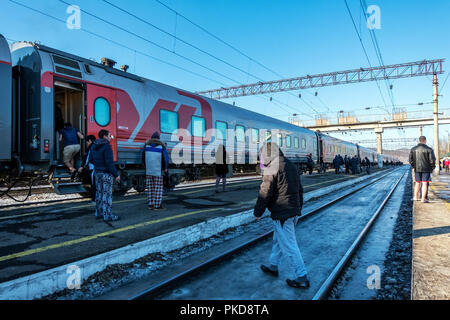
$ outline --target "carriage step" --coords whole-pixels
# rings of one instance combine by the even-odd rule
[[[59,165],[59,166],[54,167],[53,172],[53,179],[63,179],[67,178],[70,179],[72,175],[69,171],[67,167],[63,165]]]
[[[85,188],[83,187],[81,182],[73,182],[71,183],[63,183],[53,184],[54,189],[57,194],[59,195],[63,195],[75,193],[80,193],[87,192]]]

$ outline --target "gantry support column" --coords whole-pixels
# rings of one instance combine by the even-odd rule
[[[437,79],[437,73],[433,74],[433,95],[434,111],[433,115],[434,125],[434,151],[436,159],[436,167],[434,171],[435,176],[440,174],[439,156],[440,154],[439,145],[439,134],[438,113],[438,92],[437,88],[438,84]]]
[[[378,154],[382,154],[383,153],[382,144],[382,137],[383,129],[382,127],[378,127],[374,129],[377,137],[377,152]]]

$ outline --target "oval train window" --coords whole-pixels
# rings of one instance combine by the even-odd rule
[[[99,126],[103,127],[107,126],[110,122],[110,105],[108,101],[104,98],[100,97],[95,100],[94,107],[94,115],[95,121]]]

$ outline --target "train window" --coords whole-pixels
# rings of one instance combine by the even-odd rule
[[[270,131],[266,131],[266,142],[271,142],[271,132]]]
[[[299,138],[298,137],[294,137],[294,147],[298,149],[299,147]]]
[[[222,140],[226,140],[227,138],[227,123],[225,122],[220,121],[216,121],[216,138]]]
[[[175,112],[167,110],[161,109],[160,112],[160,131],[163,133],[167,133],[172,134],[173,132],[175,135],[178,129],[178,114]]]
[[[291,147],[291,137],[292,136],[288,135],[286,137],[286,147],[289,148]]]
[[[251,129],[252,139],[252,143],[256,144],[259,143],[259,129],[255,129],[253,128]]]
[[[107,126],[110,122],[110,105],[108,101],[104,98],[100,97],[95,100],[94,105],[94,115],[95,121],[99,126],[103,127]]]
[[[241,142],[245,142],[245,127],[240,125],[236,125],[235,130],[236,137],[236,141]]]
[[[78,64],[79,63],[73,60],[58,56],[54,55],[52,55],[54,63],[57,64],[69,67],[75,69],[79,70],[80,69]]]
[[[302,137],[301,144],[302,149],[306,149],[306,140],[303,138]]]
[[[279,147],[282,147],[283,145],[282,134],[277,134],[277,142]]]
[[[205,119],[201,117],[193,116],[192,119],[192,135],[195,137],[205,137]]]
[[[85,64],[83,65],[86,73],[88,74],[92,74],[92,71],[89,64]]]

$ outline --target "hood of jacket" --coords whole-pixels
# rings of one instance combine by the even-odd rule
[[[161,140],[160,139],[152,138],[150,139],[148,139],[145,144],[148,145],[150,145],[155,146],[160,145],[164,147],[165,146]]]
[[[109,144],[109,141],[105,139],[101,138],[94,141],[91,147],[94,150],[99,150],[103,148],[108,144]]]

